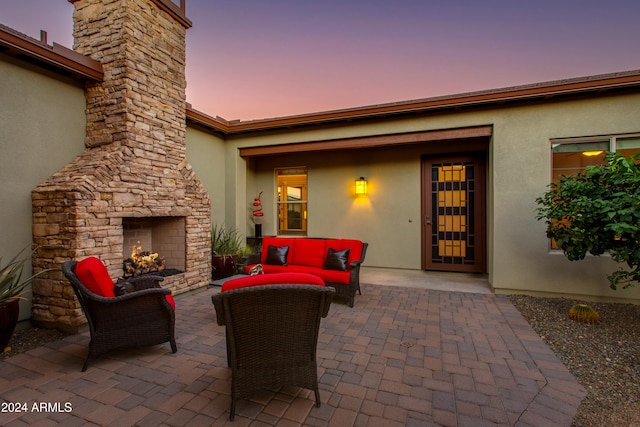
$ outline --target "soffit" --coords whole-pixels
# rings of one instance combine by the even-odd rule
[[[489,139],[492,135],[493,126],[488,125],[428,131],[349,138],[298,143],[239,148],[240,157],[254,157],[272,155],[336,150],[388,147],[437,141],[456,140],[464,140],[482,138]]]

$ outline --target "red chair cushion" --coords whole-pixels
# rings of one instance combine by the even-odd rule
[[[175,301],[172,295],[166,295],[166,298],[169,303],[175,312],[176,307],[175,302]]]
[[[97,295],[104,297],[112,298],[115,297],[114,288],[114,284],[104,264],[97,257],[90,257],[78,262],[75,269],[75,274],[83,285],[92,292]]]
[[[245,277],[232,280],[226,282],[222,284],[221,292],[248,287],[264,285],[279,284],[304,284],[321,286],[325,286],[323,279],[315,275],[300,273],[277,273],[273,274],[265,274]]]

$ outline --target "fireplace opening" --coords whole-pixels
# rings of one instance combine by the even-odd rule
[[[128,217],[122,219],[123,231],[123,261],[131,258],[133,252],[137,251],[156,259],[155,254],[157,254],[157,265],[163,260],[162,271],[151,271],[152,274],[158,274],[164,276],[184,272],[186,268],[186,228],[185,217]],[[124,277],[132,274],[125,271]]]

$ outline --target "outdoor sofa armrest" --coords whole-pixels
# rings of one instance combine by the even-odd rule
[[[246,255],[242,258],[244,259],[243,268],[243,272],[245,271],[247,266],[256,264],[260,263],[260,259],[261,255],[259,254],[248,254],[250,255]]]

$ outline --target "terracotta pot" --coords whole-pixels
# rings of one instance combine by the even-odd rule
[[[232,275],[236,274],[236,261],[237,255],[212,255],[212,279],[216,280],[232,276]]]
[[[19,312],[19,298],[16,297],[0,302],[0,352],[7,346],[14,332],[18,320]]]

